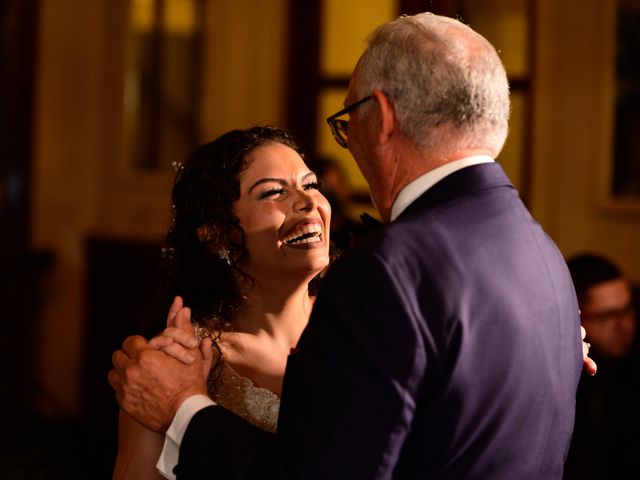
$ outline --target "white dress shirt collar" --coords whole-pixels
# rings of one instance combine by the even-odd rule
[[[407,185],[401,190],[393,204],[389,220],[393,221],[413,202],[431,187],[449,175],[463,168],[474,165],[493,162],[495,160],[487,155],[477,155],[463,158],[447,163],[428,172],[414,180]]]

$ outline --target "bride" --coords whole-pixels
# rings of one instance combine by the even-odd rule
[[[206,347],[212,343],[216,359],[208,377],[209,394],[217,403],[267,432],[275,432],[284,371],[288,354],[295,345],[307,323],[313,303],[313,281],[329,263],[329,239],[330,205],[318,189],[318,180],[304,162],[297,145],[286,132],[273,127],[256,127],[246,130],[234,130],[197,149],[183,166],[179,165],[172,196],[175,219],[166,237],[166,253],[172,261],[173,271],[171,281],[176,297],[168,318],[169,326],[184,304],[189,306],[199,339],[206,338]],[[113,478],[120,479],[162,478],[155,468],[163,443],[163,437],[142,427],[121,410],[119,417],[118,453]],[[170,326],[150,343],[184,361],[189,361],[187,350],[180,347],[181,331]],[[192,339],[183,338],[185,346]]]

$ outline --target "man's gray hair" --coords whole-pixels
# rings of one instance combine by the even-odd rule
[[[355,90],[360,97],[370,94],[374,89],[382,90],[392,101],[401,131],[418,147],[436,148],[445,146],[449,148],[488,147],[498,154],[507,136],[509,111],[509,88],[505,70],[495,49],[486,39],[456,20],[427,13],[413,16],[403,16],[376,29],[368,38],[368,47],[359,62],[355,82]]]

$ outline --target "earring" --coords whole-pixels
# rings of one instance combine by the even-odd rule
[[[220,259],[224,261],[229,265],[231,265],[230,259],[229,257],[230,251],[224,248],[223,248],[217,252],[219,253],[217,254]]]

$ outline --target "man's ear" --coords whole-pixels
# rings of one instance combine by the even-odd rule
[[[377,132],[379,144],[385,144],[388,142],[394,131],[396,126],[396,118],[394,109],[392,104],[386,95],[382,90],[373,90],[371,97],[378,107],[380,116],[380,127],[378,132]]]

